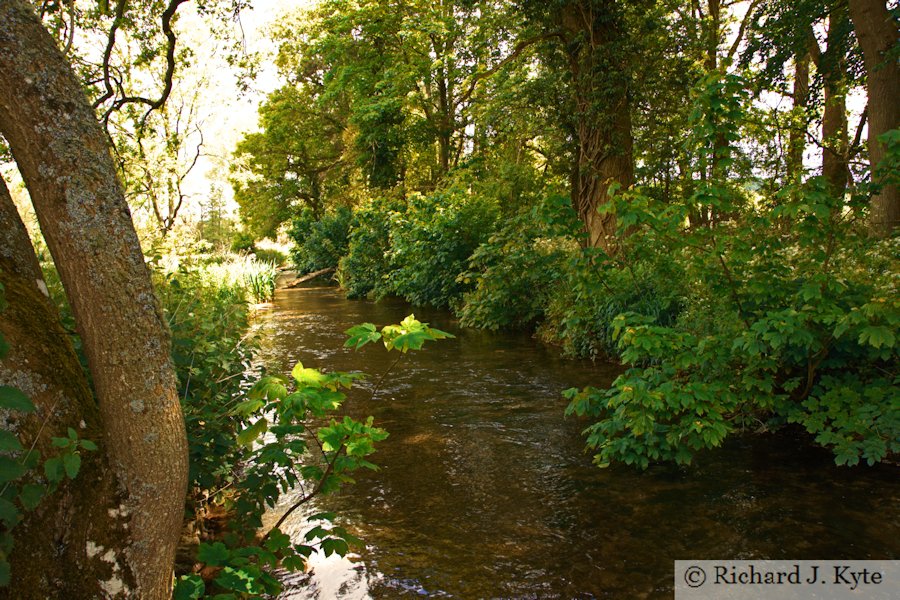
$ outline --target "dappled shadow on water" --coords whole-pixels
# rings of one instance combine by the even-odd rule
[[[460,598],[671,598],[673,560],[694,558],[879,559],[900,557],[900,470],[891,467],[838,469],[827,452],[812,449],[791,435],[748,436],[731,440],[723,449],[699,455],[692,467],[655,466],[641,473],[622,466],[599,471],[583,451],[583,421],[563,417],[562,388],[610,382],[617,367],[562,359],[524,335],[459,330],[446,312],[416,309],[417,318],[458,336],[403,358],[373,402],[363,388],[353,393],[345,408],[356,417],[371,415],[391,434],[374,456],[382,471],[360,474],[356,485],[321,500],[309,511],[332,510],[368,545],[347,559],[314,557],[311,573],[287,575],[284,598],[302,599],[435,597]],[[414,309],[399,301],[377,303],[346,300],[332,287],[279,291],[274,309],[260,316],[257,326],[264,339],[258,359],[272,370],[288,371],[296,360],[309,367],[367,372],[377,379],[394,359],[380,348],[370,346],[357,353],[342,348],[344,329],[364,321],[382,325],[398,321]],[[307,525],[299,518],[287,521],[287,530],[298,540]]]

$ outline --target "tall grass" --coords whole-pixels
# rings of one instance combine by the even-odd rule
[[[200,278],[220,286],[235,287],[241,289],[246,295],[248,301],[255,303],[271,302],[274,298],[275,282],[277,275],[275,262],[258,260],[254,255],[232,254],[225,256],[221,262],[210,262],[200,267]]]

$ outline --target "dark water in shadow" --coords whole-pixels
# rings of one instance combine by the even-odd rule
[[[365,394],[352,395],[345,408],[356,417],[370,415],[391,434],[373,457],[381,472],[359,474],[356,484],[320,501],[305,514],[331,509],[368,547],[345,559],[315,557],[310,574],[288,576],[284,598],[298,599],[435,597],[440,598],[671,598],[674,559],[776,558],[795,559],[900,559],[900,469],[893,467],[838,469],[827,452],[808,448],[788,435],[737,438],[720,450],[699,455],[692,467],[658,466],[641,473],[621,466],[602,471],[592,466],[580,433],[587,423],[563,416],[562,388],[610,382],[616,371],[612,366],[562,359],[523,334],[501,334],[459,329],[445,311],[415,310],[418,318],[457,335],[457,339],[439,342],[403,358],[372,403]],[[378,303],[345,300],[334,287],[314,287],[278,291],[274,308],[257,319],[264,343],[258,358],[273,371],[288,372],[297,360],[309,367],[368,372],[375,380],[397,356],[372,345],[359,352],[342,349],[344,329],[366,320],[380,326],[399,321],[413,309],[398,300]],[[308,525],[300,518],[287,520],[284,529],[298,539]]]

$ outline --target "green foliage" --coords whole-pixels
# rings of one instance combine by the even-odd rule
[[[274,262],[266,262],[258,259],[253,254],[241,255],[226,255],[199,255],[192,257],[179,257],[172,255],[157,257],[161,271],[160,275],[175,281],[174,291],[184,282],[188,287],[198,289],[203,288],[214,296],[233,301],[238,304],[246,301],[257,303],[271,302],[274,297],[275,286],[278,273]],[[165,287],[160,286],[157,291],[163,295],[167,292]]]
[[[281,225],[291,219],[304,206],[318,216],[322,215],[325,207],[330,203],[335,185],[342,173],[343,125],[339,107],[318,104],[315,90],[287,85],[272,93],[260,109],[260,132],[248,133],[237,146],[232,167],[232,185],[245,229],[255,238],[274,237]]]
[[[428,196],[414,195],[409,199],[406,211],[392,215],[390,238],[391,262],[394,268],[389,275],[389,290],[414,304],[447,307],[460,302],[462,294],[473,286],[458,279],[466,269],[467,263],[475,249],[489,238],[496,226],[498,215],[496,200],[470,194],[463,190],[451,188]]]
[[[400,201],[387,198],[376,198],[358,207],[354,213],[350,231],[347,253],[340,261],[338,274],[342,287],[350,298],[357,298],[369,296],[381,297],[389,293],[388,276],[391,270],[390,255],[390,231],[393,213],[402,211],[405,205]]]
[[[426,341],[433,341],[444,339],[453,338],[454,336],[446,332],[429,327],[427,323],[422,323],[415,319],[415,315],[409,315],[399,325],[387,325],[379,332],[374,324],[366,323],[348,329],[345,333],[349,338],[345,343],[345,347],[351,347],[357,350],[369,343],[381,340],[387,350],[397,350],[403,354],[411,350],[420,350]]]
[[[900,403],[895,332],[899,323],[897,239],[874,241],[866,235],[865,216],[871,191],[863,186],[847,197],[833,195],[822,177],[785,188],[773,198],[754,197],[729,177],[726,161],[733,153],[717,145],[736,143],[741,113],[730,100],[715,101],[721,95],[738,95],[736,88],[712,78],[700,90],[698,106],[719,115],[715,120],[699,115],[696,129],[698,167],[709,176],[683,203],[665,204],[637,190],[617,196],[613,206],[620,226],[632,231],[619,265],[607,264],[605,269],[639,272],[642,265],[672,262],[685,286],[686,308],[675,323],[624,310],[612,320],[612,334],[623,361],[632,366],[607,389],[568,390],[569,412],[595,419],[585,433],[599,465],[620,461],[645,468],[653,461],[668,460],[687,464],[697,450],[719,446],[731,431],[749,427],[773,428],[790,423],[800,424],[820,444],[833,450],[837,464],[875,463],[900,452]],[[705,226],[685,228],[688,216],[704,209],[710,217]]]
[[[542,320],[551,299],[565,283],[565,265],[576,249],[575,235],[578,228],[577,218],[567,197],[552,196],[536,206],[517,215],[475,250],[469,260],[469,270],[459,275],[458,280],[465,285],[475,281],[475,289],[466,293],[459,313],[462,325],[492,329],[529,327]]]
[[[188,420],[189,434],[199,429],[215,431],[222,445],[204,444],[197,453],[192,443],[192,472],[206,473],[207,478],[192,477],[197,488],[206,491],[228,480],[231,488],[219,498],[231,515],[228,532],[219,540],[199,544],[197,561],[217,570],[210,584],[193,573],[179,576],[174,594],[176,598],[235,598],[277,594],[282,586],[273,574],[276,569],[303,570],[311,553],[342,554],[362,543],[344,528],[332,524],[335,515],[324,513],[307,517],[312,526],[300,542],[294,542],[279,528],[286,517],[318,495],[330,493],[353,481],[351,474],[358,469],[378,469],[368,458],[375,450],[375,444],[388,436],[385,431],[374,426],[372,416],[362,422],[337,414],[354,384],[365,377],[361,373],[325,372],[296,364],[289,379],[278,375],[264,375],[246,392],[237,393],[228,401],[212,407],[209,402],[192,407],[195,415],[201,410],[204,423]],[[372,341],[382,340],[386,348],[404,353],[421,348],[425,342],[453,336],[420,322],[411,315],[398,324],[385,326],[379,333],[371,323],[350,328],[346,345],[358,348]],[[282,494],[295,489],[305,490],[261,540],[257,535],[264,513],[275,506]],[[225,469],[212,471],[214,461],[226,462]],[[201,381],[209,381],[210,375],[200,373]],[[205,453],[217,453],[210,461]]]
[[[310,209],[303,209],[293,220],[289,235],[295,245],[291,252],[292,262],[300,274],[308,273],[328,268],[337,267],[340,260],[348,251],[350,227],[352,214],[347,206],[340,206],[327,212],[318,220]]]
[[[347,254],[340,262],[340,281],[351,297],[369,295],[380,297],[390,294],[402,296],[413,304],[446,307],[460,302],[464,291],[472,287],[471,282],[459,277],[475,249],[489,237],[496,227],[499,211],[497,201],[454,187],[427,195],[413,194],[405,204],[386,199],[372,201],[358,210],[354,216]]]
[[[275,248],[262,248],[254,246],[251,251],[259,263],[270,264],[276,267],[283,265],[287,259],[287,255],[283,252]]]
[[[567,263],[559,286],[555,288],[546,308],[546,318],[539,330],[541,338],[549,342],[559,344],[568,355],[595,358],[618,358],[619,352],[614,336],[614,320],[620,313],[628,311],[647,317],[654,323],[665,325],[674,324],[685,302],[677,265],[665,261],[637,263],[630,268],[602,268],[597,264],[599,253],[590,249],[584,249]]]
[[[237,253],[251,251],[253,251],[255,242],[253,235],[248,232],[240,231],[236,232],[231,242],[231,251]]]
[[[235,470],[243,457],[243,451],[234,440],[243,425],[243,420],[231,414],[230,407],[234,398],[240,393],[243,380],[240,376],[250,363],[253,342],[245,338],[248,325],[247,296],[240,283],[221,277],[211,277],[206,269],[181,267],[177,272],[158,276],[157,289],[172,336],[172,357],[178,379],[189,444],[190,494],[189,503],[200,502],[210,490],[221,488],[231,482]]]
[[[271,302],[274,298],[277,273],[274,263],[267,263],[254,261],[251,268],[245,270],[244,277],[247,291],[253,301],[258,303]]]

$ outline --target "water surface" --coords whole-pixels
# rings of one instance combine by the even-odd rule
[[[598,470],[583,449],[584,421],[562,417],[566,404],[559,392],[568,387],[609,383],[618,367],[564,359],[525,335],[460,329],[446,312],[411,308],[401,301],[348,301],[332,286],[277,291],[275,306],[257,320],[263,343],[258,359],[272,371],[287,372],[298,360],[308,367],[367,372],[376,380],[397,356],[371,345],[358,352],[342,349],[345,329],[360,322],[395,323],[414,310],[418,318],[458,336],[402,358],[372,402],[365,393],[352,393],[345,409],[357,419],[370,415],[391,434],[372,458],[382,470],[358,475],[357,484],[321,500],[307,512],[337,511],[343,524],[365,541],[367,547],[344,559],[315,557],[310,573],[287,576],[284,599],[410,598],[671,598],[674,559],[875,559],[900,558],[900,469],[889,467],[847,469],[834,467],[830,455],[786,435],[734,438],[724,449],[700,454],[692,467],[657,466],[640,473],[625,467]],[[307,525],[302,518],[289,518],[283,529],[299,540]]]

